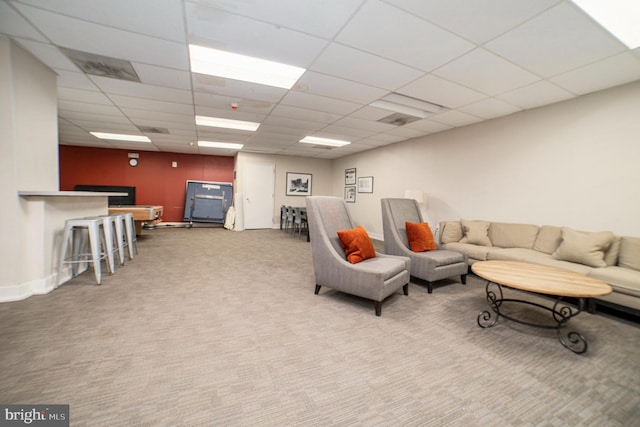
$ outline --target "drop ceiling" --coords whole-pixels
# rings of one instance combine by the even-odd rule
[[[243,151],[331,159],[565,100],[640,79],[640,49],[630,50],[568,0],[138,0],[19,0],[0,0],[0,31],[58,73],[59,144],[94,147],[233,156],[236,151],[198,147],[197,140],[244,143]],[[298,66],[307,70],[290,90],[189,72],[189,43]],[[131,62],[140,82],[86,74],[63,53],[68,49]],[[445,111],[414,121],[382,120],[394,113],[369,105],[394,92],[447,107]],[[237,131],[195,126],[195,115],[213,116],[262,123],[257,132]],[[98,140],[89,131],[149,136],[151,143]],[[308,136],[352,141],[350,145],[325,150],[297,141]]]

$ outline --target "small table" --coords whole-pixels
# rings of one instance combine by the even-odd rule
[[[556,329],[561,343],[570,350],[578,354],[586,352],[588,347],[586,339],[580,333],[572,331],[567,333],[565,338],[561,331],[571,318],[579,314],[585,308],[585,299],[606,295],[612,292],[611,287],[606,283],[582,274],[552,267],[522,262],[508,261],[481,261],[473,264],[471,268],[475,274],[487,280],[486,291],[487,301],[491,309],[496,314],[494,318],[488,309],[480,313],[477,319],[478,326],[485,328],[494,326],[500,316],[519,323],[531,326],[550,329]],[[551,312],[553,324],[538,324],[514,318],[501,311],[501,305],[506,302],[531,305]],[[555,297],[555,302],[551,308],[531,301],[504,298],[502,286],[511,288]],[[577,298],[579,303],[577,308],[561,304],[564,297]]]
[[[136,231],[136,235],[141,235],[143,223],[150,224],[155,224],[161,221],[163,206],[127,205],[129,206],[111,206],[108,208],[109,214],[120,213],[132,213],[134,219]]]

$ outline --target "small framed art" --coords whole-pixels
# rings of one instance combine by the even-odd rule
[[[312,193],[312,174],[302,173],[286,172],[286,196],[310,196]]]
[[[355,185],[356,183],[356,168],[348,168],[350,169],[345,169],[345,185]]]
[[[347,186],[346,188],[345,186],[345,191],[344,198],[347,203],[355,203],[356,197],[356,187],[354,186]]]
[[[374,177],[371,176],[367,177],[362,177],[358,178],[358,182],[357,191],[359,193],[373,193],[373,178]]]

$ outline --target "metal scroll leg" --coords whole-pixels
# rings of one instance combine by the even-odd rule
[[[477,320],[478,325],[483,328],[488,328],[495,325],[500,315],[499,309],[503,299],[502,287],[498,284],[488,281],[486,285],[486,297],[488,303],[493,313],[487,309],[479,314]],[[491,289],[495,287],[495,290]]]
[[[566,325],[570,318],[575,316],[583,310],[585,304],[584,299],[579,299],[578,309],[574,311],[570,308],[572,307],[564,306],[558,309],[558,305],[563,298],[559,298],[554,305],[553,312],[554,319],[558,322],[557,332],[559,340],[563,346],[577,354],[581,354],[586,352],[588,348],[588,344],[585,337],[577,331],[570,331],[565,333],[563,329]]]

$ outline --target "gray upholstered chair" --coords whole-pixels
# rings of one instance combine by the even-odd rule
[[[384,238],[384,248],[386,254],[405,256],[411,258],[411,276],[427,281],[428,293],[432,293],[432,283],[445,278],[460,275],[462,284],[466,284],[466,276],[468,269],[466,255],[455,251],[440,249],[423,252],[413,252],[410,248],[407,237],[405,222],[420,223],[424,222],[418,203],[414,199],[385,198],[381,200]]]
[[[314,269],[316,283],[315,294],[319,293],[321,285],[340,291],[373,300],[376,315],[380,317],[382,301],[400,288],[408,295],[410,260],[406,257],[388,256],[377,252],[375,258],[366,259],[356,264],[351,264],[347,259],[337,234],[338,230],[345,230],[355,228],[352,221],[345,202],[342,198],[323,196],[311,196],[306,198],[307,212]]]

